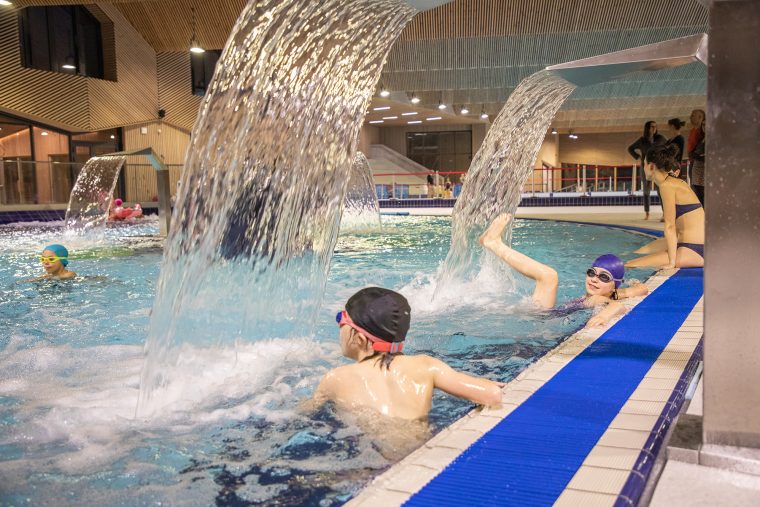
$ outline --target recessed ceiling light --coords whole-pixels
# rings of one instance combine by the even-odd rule
[[[110,135],[110,139],[115,139],[115,135]]]
[[[383,117],[383,120],[393,120],[398,119],[398,116],[391,116],[387,117]]]
[[[440,120],[443,118],[441,117],[430,117],[425,119],[428,121]]]
[[[374,124],[380,124],[385,122],[382,120],[372,120],[374,121],[370,121],[367,123]]]
[[[416,112],[404,112],[406,113],[401,113],[402,116],[411,116],[419,114]]]
[[[413,121],[408,121],[408,124],[419,124],[423,122],[420,120],[415,120]]]
[[[61,66],[63,67],[61,68],[69,70],[75,70],[76,68],[74,65],[70,64],[65,64]]]
[[[381,107],[377,107],[373,108],[373,112],[374,111],[388,110],[392,108],[389,106],[383,106]]]

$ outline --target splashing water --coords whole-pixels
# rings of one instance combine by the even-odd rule
[[[146,361],[143,369],[138,414],[146,416],[186,395],[184,389],[170,386],[177,365],[182,365],[184,345],[210,348],[276,337],[305,336],[310,332],[321,299],[336,238],[348,176],[356,150],[359,128],[390,46],[414,13],[410,6],[395,0],[324,1],[296,0],[250,1],[238,20],[223,53],[196,123],[165,253],[146,346]],[[220,335],[221,323],[238,331]],[[224,317],[213,309],[224,307]]]
[[[344,202],[344,208],[341,220],[341,231],[377,231],[380,227],[379,205],[371,168],[365,154],[357,152],[353,165]]]
[[[79,236],[96,234],[104,229],[108,216],[113,193],[119,173],[127,157],[123,156],[102,156],[90,158],[80,172],[71,193],[69,205],[65,216],[66,236]]]
[[[533,170],[533,165],[547,129],[556,112],[576,86],[551,73],[542,70],[523,80],[511,95],[486,135],[484,142],[472,161],[462,192],[457,201],[453,213],[452,244],[439,276],[437,294],[448,286],[484,278],[491,280],[499,272],[502,279],[507,271],[502,263],[494,261],[493,256],[482,256],[482,249],[478,243],[478,238],[494,218],[501,213],[514,213],[520,201],[522,186]]]

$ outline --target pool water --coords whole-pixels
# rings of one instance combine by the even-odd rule
[[[299,408],[299,401],[309,397],[324,372],[346,361],[340,356],[334,315],[352,293],[369,284],[401,290],[412,305],[412,327],[407,338],[407,352],[435,355],[458,369],[506,382],[585,323],[591,311],[551,318],[528,310],[531,284],[519,277],[494,282],[491,276],[434,293],[436,272],[449,249],[450,218],[384,217],[382,229],[340,235],[321,312],[313,335],[294,338],[240,339],[234,349],[197,349],[188,355],[187,371],[203,371],[204,383],[197,386],[198,397],[181,400],[150,421],[135,418],[144,345],[162,253],[155,220],[111,227],[100,240],[61,239],[61,225],[33,224],[0,227],[0,422],[0,505],[341,505],[361,487],[423,441],[470,410],[474,405],[437,393],[428,425],[396,424],[397,440],[388,440],[383,431],[399,421],[341,414],[328,405],[314,414]],[[512,246],[557,269],[561,279],[559,302],[582,295],[585,270],[596,256],[611,251],[625,258],[652,238],[605,227],[553,222],[516,221]],[[81,276],[72,281],[22,282],[43,272],[36,259],[42,245],[64,241],[71,250],[71,268]],[[646,279],[650,271],[627,273],[628,278]]]

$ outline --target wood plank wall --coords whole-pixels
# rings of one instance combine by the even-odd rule
[[[170,182],[173,196],[177,181],[181,175],[181,168],[184,163],[186,153],[190,140],[189,132],[174,127],[164,122],[153,122],[148,124],[125,127],[123,137],[125,149],[129,150],[152,147],[164,163],[170,166]],[[143,202],[152,201],[157,192],[156,187],[155,172],[145,157],[129,157],[124,170],[126,186],[126,200]],[[144,127],[146,134],[141,133]]]

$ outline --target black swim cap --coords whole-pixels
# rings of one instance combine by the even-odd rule
[[[392,343],[403,342],[410,326],[410,315],[411,309],[405,297],[394,291],[378,287],[369,287],[359,291],[350,298],[346,304],[346,311],[354,323],[381,339]]]

